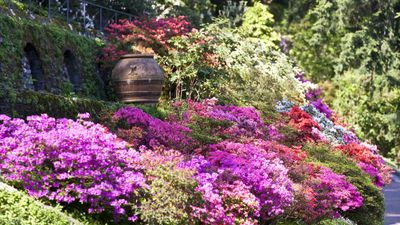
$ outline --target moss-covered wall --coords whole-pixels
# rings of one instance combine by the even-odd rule
[[[22,88],[22,58],[25,54],[24,49],[27,43],[33,44],[37,51],[42,62],[46,87],[46,91],[62,95],[70,95],[72,90],[72,86],[67,78],[63,76],[62,71],[64,60],[64,52],[69,49],[76,56],[82,77],[82,89],[80,93],[75,93],[79,96],[91,97],[101,99],[105,99],[105,92],[103,83],[97,72],[96,57],[99,51],[99,47],[94,39],[82,36],[76,33],[63,28],[53,23],[45,24],[37,20],[33,20],[18,16],[9,16],[2,13],[0,16],[0,36],[2,40],[0,44],[0,96],[10,92],[19,92]]]

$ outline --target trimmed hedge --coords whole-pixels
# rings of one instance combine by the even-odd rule
[[[40,202],[28,196],[24,193],[13,188],[5,184],[0,182],[0,225],[50,225],[48,224],[56,225],[77,225],[84,224],[77,220],[72,218],[61,212],[61,207],[57,206],[55,207],[47,206]]]
[[[13,94],[15,95],[0,96],[0,114],[6,114],[15,117],[24,117],[37,114],[38,115],[45,113],[56,118],[76,118],[78,113],[89,112],[92,118],[95,122],[99,122],[110,113],[122,106],[122,103],[113,103],[91,99],[72,97],[65,97],[48,93],[37,92],[33,91],[23,91]]]

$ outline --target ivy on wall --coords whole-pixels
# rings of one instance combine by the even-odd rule
[[[93,39],[85,37],[60,27],[55,24],[44,24],[31,20],[19,17],[12,17],[4,15],[0,15],[0,34],[2,41],[0,44],[0,62],[1,66],[0,87],[3,90],[0,95],[11,94],[22,89],[22,62],[21,60],[24,55],[24,48],[27,43],[31,43],[35,48],[42,62],[46,91],[63,95],[70,95],[73,90],[70,81],[63,75],[64,57],[64,53],[68,50],[72,52],[77,60],[81,75],[82,87],[80,93],[74,93],[74,95],[103,99],[105,98],[104,84],[97,72],[97,66],[96,57],[99,51],[99,47]]]

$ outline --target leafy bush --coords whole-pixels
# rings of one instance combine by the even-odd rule
[[[296,70],[288,57],[281,53],[270,49],[262,42],[252,39],[242,37],[228,30],[224,29],[222,34],[216,36],[221,44],[216,47],[216,53],[219,57],[228,75],[221,85],[221,94],[216,95],[219,99],[233,103],[237,105],[251,105],[264,112],[268,112],[273,111],[273,106],[277,100],[288,99],[298,102],[303,101],[303,88],[295,78]],[[216,28],[214,28],[214,32],[217,32]],[[217,31],[221,32],[220,27]]]
[[[190,21],[190,22],[199,27],[203,23],[211,22],[212,16],[212,11],[214,6],[210,0],[157,0],[153,2],[154,16],[163,18],[167,17],[185,15]]]
[[[277,48],[277,42],[279,42],[279,38],[278,34],[273,27],[275,22],[272,14],[268,11],[268,6],[263,4],[259,2],[255,2],[253,6],[247,8],[243,16],[243,23],[240,30],[245,36],[250,37],[261,39],[268,47],[272,47]]]
[[[116,23],[111,24],[105,29],[108,33],[107,40],[107,44],[105,48],[103,48],[103,56],[102,61],[111,62],[118,60],[121,55],[133,52],[134,53],[150,53],[154,52],[161,53],[165,53],[170,47],[167,41],[173,37],[183,35],[191,31],[191,24],[182,16],[174,18],[174,17],[163,19],[147,19],[128,21],[130,20],[120,20]]]
[[[12,188],[8,186],[3,183],[0,183],[0,224],[29,224],[46,225],[50,224],[59,225],[77,225],[82,223],[73,219],[62,213],[60,207],[54,207],[46,206],[23,193]]]
[[[195,193],[195,188],[197,183],[192,177],[195,172],[177,166],[183,160],[183,156],[178,152],[173,150],[161,152],[146,150],[141,154],[142,161],[141,162],[146,169],[144,173],[147,178],[147,183],[149,183],[149,187],[144,189],[141,197],[139,206],[136,209],[141,219],[147,224],[184,224],[193,223],[191,216],[191,205],[196,205],[200,195]]]
[[[219,62],[214,52],[214,42],[213,37],[202,31],[194,31],[184,36],[179,36],[171,39],[169,42],[173,49],[158,59],[166,74],[166,90],[165,97],[181,99],[183,98],[199,100],[203,98],[211,97],[218,92],[218,85],[221,84],[221,79],[226,76],[225,71],[220,68],[218,68]]]

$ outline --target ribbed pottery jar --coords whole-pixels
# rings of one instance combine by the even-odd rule
[[[122,56],[112,72],[112,81],[114,89],[122,102],[129,103],[158,103],[161,94],[164,78],[164,74],[161,68],[154,59],[153,55],[145,54],[128,54]]]

